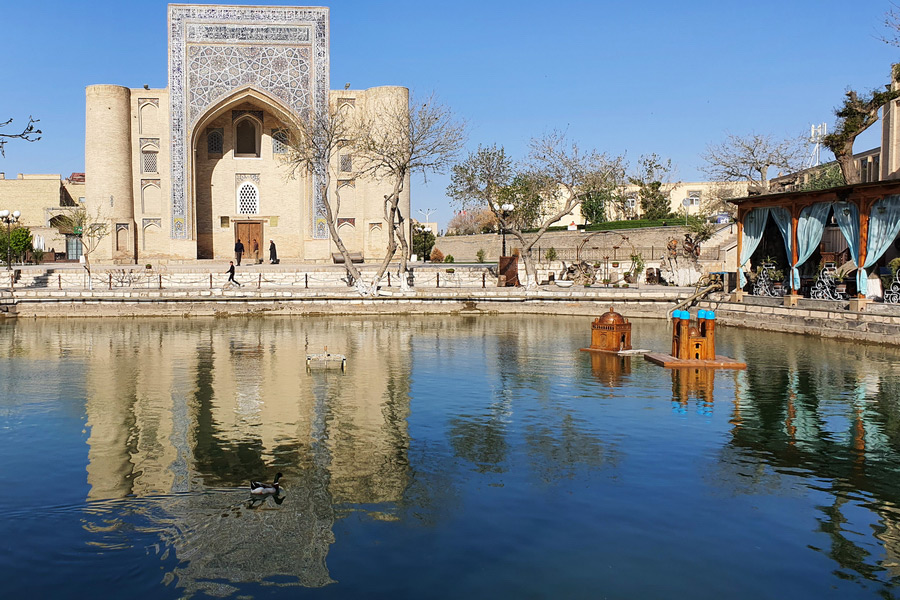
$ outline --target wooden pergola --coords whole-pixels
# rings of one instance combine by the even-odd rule
[[[798,222],[801,212],[805,207],[822,202],[847,202],[857,205],[860,217],[860,242],[858,267],[864,264],[866,258],[870,211],[874,203],[888,196],[900,194],[900,179],[850,185],[822,190],[799,192],[789,192],[752,196],[729,200],[738,206],[737,219],[738,230],[737,243],[737,271],[741,268],[740,259],[742,252],[744,218],[753,208],[765,208],[782,207],[787,209],[791,216],[791,264],[796,264],[799,258],[798,231]],[[791,296],[799,296],[799,291],[792,286]],[[863,298],[862,293],[857,296]]]

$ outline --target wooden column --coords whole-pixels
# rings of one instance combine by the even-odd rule
[[[858,268],[861,272],[865,263],[867,251],[867,243],[869,223],[869,215],[873,201],[872,199],[863,199],[858,202],[860,221],[860,235],[858,259]],[[866,296],[858,291],[857,298],[863,298]]]
[[[739,207],[737,214],[737,271],[740,272],[741,268],[742,241],[743,233],[743,219],[746,214],[746,211]],[[738,286],[740,286],[740,278],[738,275]]]
[[[798,243],[798,227],[800,208],[795,201],[791,207],[791,236],[792,241],[791,256],[791,267],[790,271],[791,295],[794,296],[799,296],[799,290],[794,289],[793,280],[793,270],[792,266],[798,263],[799,256]]]

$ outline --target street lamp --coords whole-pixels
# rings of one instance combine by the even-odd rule
[[[506,227],[506,220],[514,209],[513,205],[509,203],[505,203],[502,205],[495,204],[494,207],[498,211],[500,218],[500,222],[502,242],[501,256],[506,256],[506,245],[505,241]]]
[[[16,210],[11,213],[7,210],[0,210],[0,221],[6,223],[7,229],[7,237],[6,241],[7,249],[7,271],[11,270],[11,241],[10,236],[11,224],[17,222],[21,214],[20,211]]]
[[[427,262],[428,258],[427,254],[427,234],[431,233],[432,229],[427,226],[423,228],[422,244],[423,262]]]

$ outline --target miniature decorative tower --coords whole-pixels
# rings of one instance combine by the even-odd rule
[[[645,355],[645,359],[667,368],[685,367],[742,369],[746,368],[746,364],[724,356],[717,356],[715,340],[716,318],[715,312],[700,309],[695,322],[687,311],[677,310],[672,314],[673,324],[671,354],[649,353]]]
[[[673,315],[673,329],[672,356],[677,359],[684,360],[715,360],[715,315],[713,311],[699,310],[696,322],[692,321],[687,311],[676,311]]]
[[[614,353],[632,349],[631,342],[631,323],[620,314],[614,311],[612,306],[609,311],[593,321],[592,325],[591,346],[585,350]]]

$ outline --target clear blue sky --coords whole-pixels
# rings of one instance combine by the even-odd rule
[[[459,0],[454,2],[334,0],[331,4],[331,88],[340,89],[348,81],[355,90],[380,85],[404,85],[419,93],[434,92],[470,125],[469,150],[490,143],[503,144],[514,157],[524,156],[529,138],[561,128],[582,145],[615,154],[626,153],[632,163],[642,154],[654,152],[675,161],[679,180],[702,180],[700,155],[708,143],[720,141],[725,134],[768,133],[782,137],[808,131],[811,123],[834,122],[833,111],[848,86],[866,90],[887,84],[891,62],[900,61],[900,49],[880,42],[888,0],[758,0],[753,2],[725,0],[616,2]],[[0,117],[24,124],[30,113],[41,120],[44,138],[35,144],[9,142],[0,170],[12,178],[18,173],[70,173],[84,170],[84,87],[91,84],[166,87],[166,3],[153,0],[73,2],[5,2]],[[413,183],[411,216],[421,218],[418,209],[438,209],[431,217],[445,227],[454,210],[445,195],[447,175]],[[878,145],[873,135],[867,135],[856,150]],[[260,2],[264,4],[300,4],[296,2]]]

